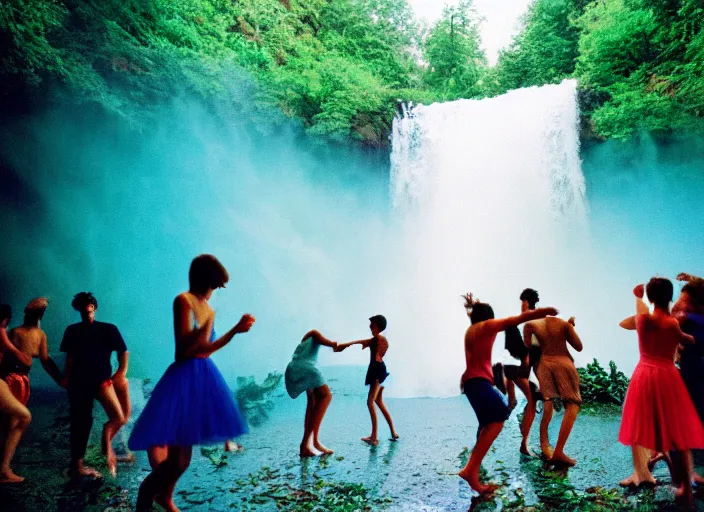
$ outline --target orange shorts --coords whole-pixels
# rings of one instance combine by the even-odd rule
[[[28,375],[11,373],[4,378],[4,379],[13,395],[19,401],[26,406],[30,396],[30,383]]]

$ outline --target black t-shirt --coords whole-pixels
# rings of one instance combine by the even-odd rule
[[[120,353],[126,352],[127,348],[119,331],[115,325],[102,322],[94,321],[90,323],[78,323],[68,326],[64,334],[60,349],[73,359],[70,378],[71,384],[98,385],[112,376],[111,355],[113,351]]]

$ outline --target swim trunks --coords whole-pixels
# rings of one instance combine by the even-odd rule
[[[497,389],[488,380],[481,378],[470,378],[464,382],[463,389],[477,417],[480,429],[481,428],[491,423],[499,423],[507,420],[510,413],[507,403]]]

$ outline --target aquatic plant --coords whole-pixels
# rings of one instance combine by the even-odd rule
[[[280,469],[275,469],[265,466],[254,474],[250,474],[247,480],[240,480],[236,482],[238,486],[237,492],[245,491],[240,510],[270,510],[274,508],[281,511],[365,512],[383,509],[390,499],[376,497],[363,485],[325,480],[317,477],[312,485],[298,486],[293,484],[288,475],[282,474]]]
[[[618,370],[614,362],[610,360],[608,373],[595,359],[584,368],[578,368],[580,379],[580,391],[585,404],[595,403],[602,404],[614,404],[618,405],[622,404],[629,384],[629,380],[622,372]]]
[[[275,372],[269,374],[260,385],[257,383],[254,377],[237,377],[237,390],[235,394],[239,407],[244,413],[247,419],[252,426],[259,426],[265,422],[269,417],[269,413],[273,410],[274,405],[270,395],[279,387],[283,377],[280,373]]]

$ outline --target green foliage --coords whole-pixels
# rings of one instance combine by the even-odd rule
[[[614,362],[610,360],[608,373],[595,359],[584,368],[578,368],[578,372],[580,377],[580,393],[585,404],[614,404],[619,405],[623,403],[629,382],[628,378],[622,372],[618,370]]]
[[[536,0],[529,7],[522,19],[523,29],[513,40],[509,48],[500,53],[496,74],[496,79],[499,91],[504,92],[511,89],[559,82],[574,71],[578,50],[579,32],[571,20],[581,7],[573,0]]]
[[[303,511],[356,512],[369,512],[373,510],[383,510],[390,500],[376,497],[362,484],[353,484],[324,480],[316,476],[313,483],[302,487],[294,486],[289,478],[282,474],[280,469],[272,469],[265,466],[255,473],[249,475],[248,479],[237,481],[237,492],[245,492],[239,510],[264,510]]]
[[[269,418],[269,414],[273,409],[274,405],[271,399],[271,395],[279,386],[283,378],[282,374],[274,372],[269,374],[261,384],[257,384],[254,377],[238,377],[236,381],[237,385],[236,399],[240,408],[244,413],[251,425],[256,426],[260,426]]]
[[[424,79],[425,83],[444,100],[451,100],[463,97],[473,97],[482,93],[478,86],[483,72],[487,65],[484,53],[480,46],[479,24],[480,20],[470,0],[462,0],[456,7],[446,6],[441,19],[431,28],[424,44],[424,55],[427,62],[427,69]]]

